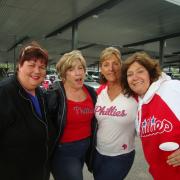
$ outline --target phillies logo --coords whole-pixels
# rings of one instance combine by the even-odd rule
[[[119,110],[115,107],[117,106],[111,106],[108,108],[105,106],[96,106],[95,109],[95,113],[98,113],[100,115],[105,115],[112,116],[121,117],[119,116],[123,117],[128,115],[127,114],[126,110],[122,109],[124,110]]]
[[[154,116],[148,119],[146,119],[141,123],[141,127],[140,136],[142,137],[151,136],[164,133],[167,132],[173,131],[172,130],[173,126],[171,122],[166,119],[161,120],[157,120]]]
[[[123,144],[122,146],[123,150],[126,150],[127,148],[127,144]]]

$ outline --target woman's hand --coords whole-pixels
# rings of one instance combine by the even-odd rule
[[[180,166],[180,149],[177,150],[170,155],[168,157],[167,163],[172,166],[174,167],[179,166]]]

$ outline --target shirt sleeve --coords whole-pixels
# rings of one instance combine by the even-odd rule
[[[160,91],[158,93],[164,101],[169,107],[179,120],[180,122],[180,81],[178,80],[170,80],[166,82],[165,82],[160,89]]]

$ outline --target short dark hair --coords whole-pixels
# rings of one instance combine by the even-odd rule
[[[141,65],[145,67],[145,68],[148,72],[150,77],[150,83],[152,83],[158,79],[162,72],[161,67],[160,69],[159,61],[150,57],[146,52],[138,52],[136,53],[135,53],[125,60],[123,63],[121,71],[121,83],[124,90],[124,94],[129,95],[127,96],[135,95],[133,91],[130,88],[128,84],[127,77],[127,72],[130,66],[135,62],[136,62]]]
[[[18,62],[18,64],[23,65],[24,62],[27,61],[34,59],[40,59],[44,61],[47,67],[48,61],[48,54],[47,50],[43,49],[36,41],[32,41],[32,42],[24,46],[20,51]]]

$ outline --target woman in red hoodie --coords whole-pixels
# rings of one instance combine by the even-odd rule
[[[160,149],[162,143],[172,142],[178,147],[180,144],[180,97],[180,81],[176,80],[171,80],[171,78],[161,71],[159,64],[157,61],[149,57],[150,56],[143,52],[141,53],[136,53],[134,54],[126,60],[122,69],[122,83],[125,89],[125,93],[128,95],[138,95],[139,103],[137,116],[136,123],[136,129],[141,139],[144,153],[146,159],[149,164],[149,170],[155,180],[180,180],[180,149],[178,149],[174,152],[170,153],[166,157],[164,152]]]

